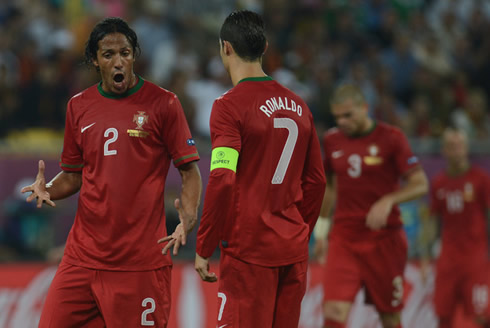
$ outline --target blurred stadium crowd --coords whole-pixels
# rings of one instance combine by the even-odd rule
[[[267,26],[269,47],[263,62],[267,73],[303,97],[313,112],[319,134],[334,125],[329,109],[329,97],[334,87],[343,82],[352,82],[360,85],[370,103],[371,116],[400,127],[412,141],[437,140],[446,126],[455,125],[465,130],[472,141],[486,146],[482,151],[490,155],[490,112],[488,103],[490,94],[490,38],[486,35],[490,29],[490,1],[483,0],[153,0],[0,0],[0,157],[13,153],[24,152],[29,142],[36,143],[35,151],[52,150],[59,155],[63,132],[66,104],[70,97],[98,81],[98,74],[84,63],[83,53],[88,34],[96,22],[106,16],[120,16],[127,20],[138,35],[142,51],[134,69],[138,74],[177,94],[183,106],[193,134],[201,143],[201,153],[209,152],[209,117],[213,101],[232,86],[219,58],[218,36],[220,24],[231,11],[244,8],[263,13]],[[54,150],[49,147],[51,139],[58,140]],[[414,146],[415,153],[422,150]]]
[[[174,0],[46,0],[42,1],[24,0],[15,1],[3,0],[0,5],[0,136],[5,137],[12,131],[41,126],[59,130],[63,129],[65,106],[68,98],[97,81],[97,74],[82,64],[84,44],[95,22],[105,16],[120,16],[126,18],[138,33],[143,52],[137,64],[139,74],[176,93],[182,102],[194,134],[208,137],[208,118],[212,101],[231,86],[219,60],[217,36],[220,22],[225,15],[236,8],[246,8],[262,12],[268,25],[269,48],[264,59],[266,72],[299,93],[311,107],[321,130],[333,124],[328,112],[329,94],[334,86],[347,80],[361,85],[369,101],[373,116],[401,127],[409,137],[438,137],[446,125],[453,123],[464,128],[473,139],[487,139],[490,135],[490,120],[488,106],[490,91],[490,39],[485,35],[490,28],[490,2],[480,0],[256,0],[212,0],[208,1]]]

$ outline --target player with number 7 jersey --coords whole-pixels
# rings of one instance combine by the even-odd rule
[[[229,14],[221,31],[220,51],[224,66],[230,74],[234,87],[214,102],[210,120],[212,148],[211,171],[205,197],[203,213],[197,237],[196,269],[203,280],[212,281],[217,278],[207,272],[208,259],[220,243],[221,250],[219,295],[221,302],[217,326],[244,327],[298,327],[301,300],[306,290],[306,275],[308,255],[308,242],[319,213],[325,187],[325,179],[321,157],[321,151],[311,112],[301,98],[265,74],[261,67],[261,57],[266,49],[263,23],[260,16],[250,11],[240,11]],[[246,53],[253,53],[253,57],[245,59]],[[253,40],[262,40],[253,46]],[[251,36],[241,40],[242,35]]]

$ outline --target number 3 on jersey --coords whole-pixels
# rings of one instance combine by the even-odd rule
[[[295,121],[289,118],[274,118],[274,128],[286,128],[288,131],[288,136],[277,166],[271,182],[273,184],[282,184],[285,175],[291,159],[298,136],[298,129],[297,125]]]

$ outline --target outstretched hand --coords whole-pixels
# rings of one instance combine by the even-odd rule
[[[46,188],[46,183],[44,174],[45,170],[45,164],[43,160],[38,161],[38,171],[35,182],[28,186],[23,187],[21,190],[22,193],[31,192],[31,195],[28,196],[26,200],[28,202],[32,202],[35,198],[37,203],[37,208],[41,208],[43,203],[45,203],[53,207],[57,205],[50,199],[50,195]]]
[[[181,205],[179,197],[174,201],[174,205],[177,210],[179,214],[179,218],[180,222],[172,234],[162,238],[157,243],[163,243],[168,242],[161,251],[165,255],[169,249],[173,246],[173,254],[176,256],[181,245],[185,245],[187,241],[186,239],[187,235],[193,228],[197,220],[196,216],[190,215],[185,212]]]

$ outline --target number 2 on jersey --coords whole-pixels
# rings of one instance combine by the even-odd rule
[[[289,118],[274,118],[274,128],[286,128],[288,131],[288,136],[277,166],[271,182],[273,184],[282,184],[285,175],[291,159],[298,136],[298,129],[297,125],[295,121]]]
[[[104,145],[104,156],[116,155],[117,154],[117,150],[114,149],[110,150],[109,151],[109,146],[110,144],[115,142],[118,138],[118,130],[114,128],[108,128],[104,133],[104,137],[109,137],[110,134],[112,134],[112,137],[105,142]]]

